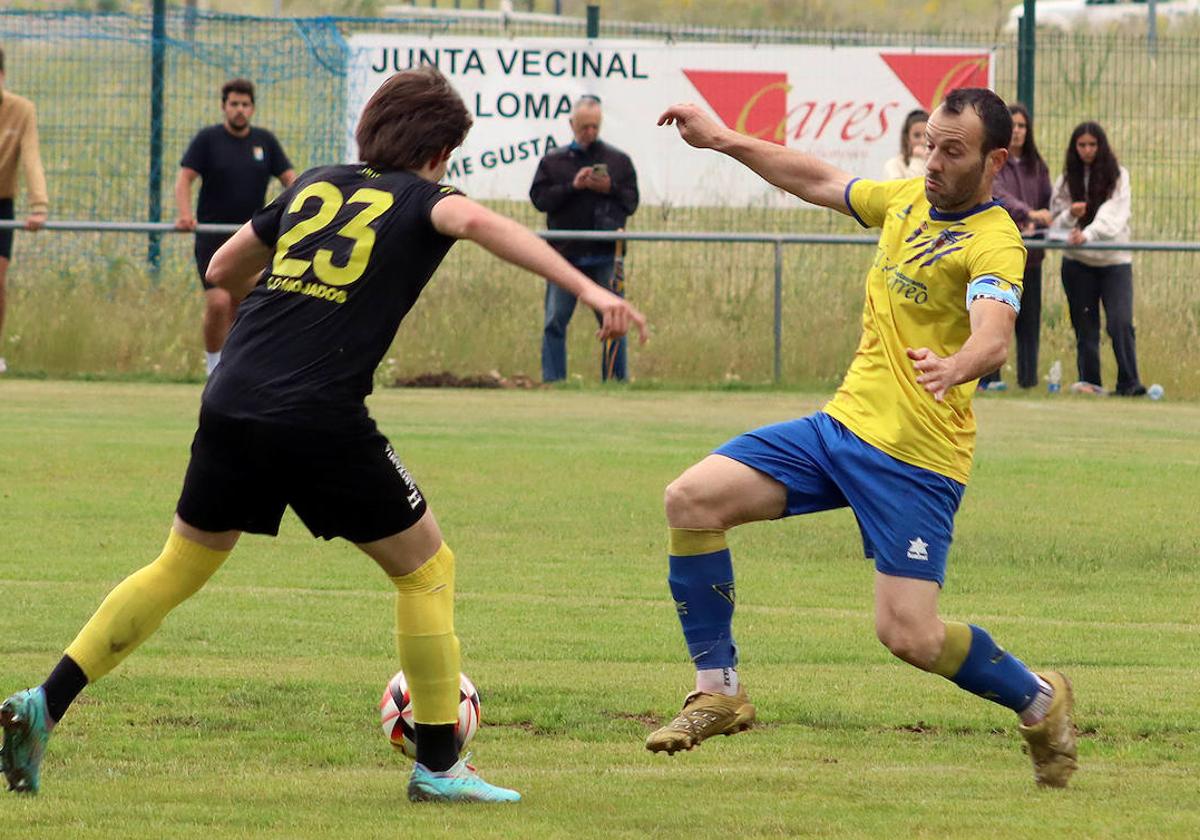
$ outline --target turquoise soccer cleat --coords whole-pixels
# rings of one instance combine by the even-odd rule
[[[50,733],[48,725],[49,720],[44,692],[40,686],[13,694],[0,707],[0,725],[3,729],[3,744],[0,748],[0,766],[11,790],[18,793],[37,794],[40,782],[40,765]]]
[[[430,801],[434,802],[493,803],[519,802],[521,797],[518,792],[489,784],[480,777],[472,766],[468,764],[469,754],[447,770],[439,773],[429,770],[419,763],[415,764],[408,786],[408,797],[412,802]]]

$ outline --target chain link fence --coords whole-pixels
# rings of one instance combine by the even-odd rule
[[[275,131],[298,170],[342,159],[348,37],[354,33],[553,36],[585,35],[579,20],[526,22],[464,19],[431,10],[402,19],[321,18],[265,19],[171,10],[166,18],[161,203],[166,220],[173,214],[172,180],[182,151],[198,128],[219,121],[219,86],[234,75],[253,79],[259,88],[255,123]],[[151,92],[151,17],[101,13],[0,11],[0,43],[7,55],[7,87],[36,102],[53,219],[150,220]],[[1035,123],[1037,141],[1054,175],[1060,171],[1070,129],[1085,118],[1102,122],[1134,185],[1134,238],[1196,241],[1200,195],[1200,94],[1200,36],[1164,34],[1152,53],[1142,35],[1043,33],[1038,35]],[[736,366],[706,366],[647,357],[646,368],[665,378],[770,380],[770,301],[761,313],[733,287],[770,290],[772,258],[748,245],[641,245],[629,261],[635,278],[690,273],[688,295],[718,295],[739,326],[715,329],[722,346],[764,347],[761,353],[738,347]],[[672,26],[601,20],[600,37],[759,44],[822,44],[994,48],[996,90],[1006,98],[1016,97],[1017,36],[988,33],[853,33]],[[1200,296],[1194,292],[1195,255],[1153,255],[1137,258],[1139,325],[1170,333],[1159,350],[1143,340],[1147,368],[1159,364],[1192,393],[1200,389]],[[35,251],[19,238],[13,280],[62,278],[68,286],[145,271],[146,238],[134,234],[56,233],[39,237]],[[645,207],[630,221],[635,230],[857,233],[853,223],[838,214],[801,209]],[[788,330],[819,329],[834,352],[827,361],[785,356],[786,379],[808,382],[836,378],[857,328],[855,306],[831,308],[850,317],[840,328],[823,316],[809,324],[801,312],[788,313]],[[828,272],[847,273],[851,292],[860,282],[866,254],[814,245],[788,257],[787,301],[812,301],[810,284]],[[1047,355],[1072,358],[1054,256],[1046,262]],[[164,237],[161,273],[145,279],[184,287],[195,283],[187,236]],[[483,256],[460,256],[448,263],[443,283],[458,292],[480,276],[508,276]],[[536,369],[535,350],[498,351],[499,337],[463,366]],[[521,329],[532,349],[540,322],[539,292],[531,288],[520,297]],[[537,228],[542,218],[523,202],[498,207]],[[454,359],[408,352],[402,364],[434,365]],[[22,306],[14,305],[9,332],[18,332]],[[664,306],[680,297],[663,292]],[[199,364],[187,355],[186,370]]]

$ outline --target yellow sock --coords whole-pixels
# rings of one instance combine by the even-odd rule
[[[929,670],[934,673],[952,680],[958,673],[969,652],[972,642],[972,633],[969,625],[963,622],[944,622],[945,630],[945,638],[939,655]]]
[[[397,590],[396,605],[397,644],[402,668],[410,688],[415,722],[425,724],[448,724],[458,722],[460,658],[459,642],[454,632],[454,555],[444,541],[435,554],[411,574],[391,578]]]
[[[91,683],[109,672],[155,631],[169,612],[201,588],[231,552],[213,550],[185,538],[172,530],[160,556],[152,563],[129,576],[114,588],[65,652],[80,666]]]
[[[669,528],[669,554],[673,556],[693,556],[712,553],[728,548],[725,530]]]

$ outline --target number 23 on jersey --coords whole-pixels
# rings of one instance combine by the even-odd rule
[[[288,216],[299,213],[309,199],[314,198],[320,202],[315,214],[298,222],[278,238],[271,273],[284,277],[298,278],[311,268],[317,279],[330,286],[343,287],[356,282],[366,269],[376,238],[375,231],[368,226],[392,206],[394,198],[391,193],[369,188],[359,188],[346,201],[337,187],[326,181],[311,183],[296,194],[287,209]],[[332,250],[325,248],[318,249],[311,260],[288,257],[289,251],[308,237],[324,230],[331,224],[344,204],[366,204],[363,209],[336,231],[336,235],[352,240],[354,244],[344,267],[334,264]]]

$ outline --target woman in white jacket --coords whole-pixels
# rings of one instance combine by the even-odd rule
[[[1099,348],[1100,334],[1099,306],[1103,304],[1107,331],[1111,339],[1118,369],[1115,394],[1138,397],[1147,393],[1138,376],[1133,318],[1132,253],[1124,250],[1066,249],[1062,263],[1062,280],[1077,341],[1078,381],[1071,388],[1078,392],[1103,394]],[[1065,233],[1068,244],[1077,245],[1093,242],[1128,242],[1130,238],[1130,180],[1127,170],[1120,166],[1108,143],[1103,127],[1094,122],[1083,122],[1073,130],[1066,154],[1064,172],[1056,182],[1051,201],[1052,228]]]

